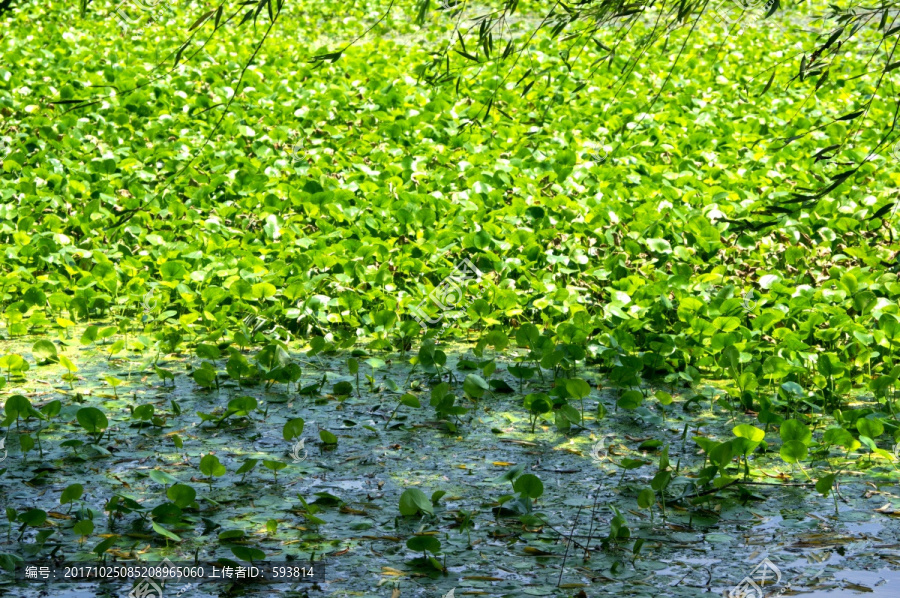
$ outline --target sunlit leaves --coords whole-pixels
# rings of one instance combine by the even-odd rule
[[[56,346],[52,342],[45,340],[40,340],[35,342],[32,348],[32,353],[35,359],[39,363],[51,363],[57,361],[58,357]]]

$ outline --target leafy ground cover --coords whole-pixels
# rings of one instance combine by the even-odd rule
[[[889,594],[898,562],[897,352],[900,330],[894,225],[884,207],[898,191],[891,155],[875,156],[844,192],[774,226],[769,202],[823,178],[813,151],[823,139],[841,139],[853,122],[822,123],[854,110],[852,95],[871,88],[874,75],[846,79],[846,95],[806,100],[815,81],[762,95],[792,26],[751,27],[738,38],[707,22],[652,112],[625,129],[666,77],[669,56],[649,56],[623,90],[605,63],[584,87],[592,62],[567,63],[557,40],[545,38],[508,74],[483,56],[482,78],[440,88],[424,83],[429,48],[451,32],[439,13],[418,29],[402,14],[385,21],[334,62],[307,59],[342,47],[348,26],[363,31],[379,17],[378,6],[296,8],[242,77],[254,47],[238,37],[220,37],[173,69],[179,36],[198,15],[178,12],[137,34],[99,13],[80,18],[76,9],[32,6],[6,16],[0,83],[2,170],[0,183],[3,439],[0,485],[6,517],[0,564],[7,573],[30,557],[141,560],[324,558],[327,573],[311,585],[205,585],[183,589],[197,596],[225,594],[343,595],[694,595],[729,592],[766,557],[780,573],[769,593]],[[529,69],[550,73],[561,85],[513,89],[511,83]],[[129,587],[80,583],[66,595],[127,595]],[[41,589],[4,576],[0,592],[35,596]],[[751,213],[760,226],[735,226]],[[876,102],[867,118],[886,118]]]

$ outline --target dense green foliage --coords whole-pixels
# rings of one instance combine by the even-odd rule
[[[719,542],[752,504],[764,509],[797,488],[827,516],[873,512],[838,496],[840,485],[873,483],[896,506],[898,411],[895,389],[900,375],[900,287],[895,266],[900,243],[889,214],[898,180],[886,152],[864,163],[842,190],[777,220],[772,205],[826,179],[814,151],[851,135],[856,122],[819,123],[856,108],[853,98],[872,92],[878,72],[847,81],[835,98],[803,104],[808,89],[789,87],[760,98],[786,31],[756,26],[735,38],[704,22],[652,113],[638,116],[665,77],[671,56],[649,52],[621,94],[617,69],[592,67],[604,44],[584,48],[590,59],[568,64],[550,31],[537,35],[526,60],[512,66],[485,60],[483,76],[445,87],[423,79],[430,46],[453,30],[439,12],[420,29],[398,13],[335,60],[309,60],[339,45],[349,26],[365,30],[380,14],[374,7],[346,8],[342,23],[295,7],[252,62],[255,46],[225,32],[172,68],[181,38],[197,15],[174,13],[139,34],[123,35],[116,20],[70,8],[31,6],[9,13],[0,48],[0,244],[0,364],[6,448],[0,478],[9,524],[0,567],[61,544],[69,556],[134,558],[142,551],[259,560],[258,552],[348,559],[345,572],[372,555],[360,535],[394,536],[379,574],[441,576],[462,563],[479,571],[475,586],[499,596],[515,590],[516,579],[490,589],[508,542],[528,544],[518,560],[565,554],[571,567],[594,551],[593,573],[565,573],[588,580],[639,570],[641,549],[663,556],[661,516],[683,533],[704,525],[705,542]],[[478,269],[457,309],[443,314],[432,299],[463,259]],[[555,557],[522,578],[534,593],[568,595]],[[557,544],[579,521],[590,516],[594,544]],[[311,481],[325,470],[343,479],[345,496]],[[514,86],[529,71],[553,74],[554,85]],[[797,484],[762,497],[754,484],[769,479]],[[442,321],[424,329],[411,314],[423,300],[428,316]],[[358,481],[381,470],[392,478],[384,490]],[[889,107],[875,102],[864,122],[889,121]],[[734,569],[714,582],[726,589],[750,571]],[[413,462],[366,468],[395,451]],[[525,18],[509,25],[511,39],[530,29]],[[558,476],[576,471],[583,474],[564,491]],[[880,132],[861,127],[860,140],[876,142]],[[464,459],[480,474],[472,490]],[[776,152],[781,133],[798,139]],[[614,434],[618,450],[599,445]],[[540,460],[526,449],[543,446]]]
[[[46,106],[47,99],[82,97],[85,86],[135,86],[135,69],[62,51],[52,54],[22,44],[7,52],[7,63],[23,66],[3,73],[7,122],[3,188],[3,233],[9,246],[4,288],[10,333],[59,328],[58,316],[78,323],[103,314],[127,320],[141,316],[143,295],[154,289],[157,335],[229,335],[229,322],[254,314],[307,336],[327,325],[336,337],[379,336],[375,314],[388,309],[404,321],[406,308],[426,295],[462,256],[469,256],[487,278],[485,316],[505,328],[525,320],[544,326],[573,325],[608,348],[613,338],[627,351],[646,351],[654,337],[670,348],[660,368],[708,367],[727,336],[761,359],[775,353],[804,369],[802,354],[843,346],[858,368],[872,360],[890,365],[890,344],[883,332],[898,290],[888,266],[893,253],[878,213],[889,188],[861,187],[774,231],[733,233],[723,220],[744,215],[754,202],[784,192],[786,163],[743,146],[768,131],[766,105],[741,102],[720,111],[713,107],[738,98],[739,87],[702,55],[692,58],[665,110],[630,135],[632,147],[607,157],[616,115],[603,118],[602,89],[590,88],[576,105],[548,105],[542,126],[529,126],[531,106],[514,93],[498,94],[516,117],[472,126],[481,105],[418,85],[393,58],[407,49],[383,40],[367,58],[318,69],[275,54],[247,73],[244,88],[215,141],[202,145],[217,109],[234,91],[221,83],[239,62],[202,61],[133,93],[110,95],[102,105],[63,114],[66,105]],[[762,294],[752,318],[732,299],[748,291]],[[164,181],[199,151],[193,171],[169,184]],[[146,208],[117,229],[118,213],[146,204]],[[34,81],[34,72],[72,73],[60,81]],[[461,328],[486,328],[476,312],[462,317]],[[72,50],[47,22],[48,44]],[[873,340],[858,339],[854,332],[875,334]],[[615,112],[629,110],[624,99]]]

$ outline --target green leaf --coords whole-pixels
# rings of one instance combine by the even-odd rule
[[[565,381],[566,390],[571,397],[577,399],[581,399],[589,395],[591,389],[589,384],[584,380],[577,378],[572,378]]]
[[[47,520],[47,513],[40,509],[33,508],[26,511],[18,516],[18,521],[32,527],[39,527]]]
[[[533,393],[526,396],[524,400],[525,407],[533,414],[538,415],[550,412],[552,408],[552,404],[549,396],[543,393]]]
[[[421,405],[417,397],[409,393],[407,393],[400,397],[400,403],[406,406],[413,408],[420,408]]]
[[[824,476],[817,481],[815,485],[816,491],[823,495],[823,497],[827,498],[834,485],[835,479],[835,474],[829,474]]]
[[[202,387],[207,388],[211,388],[216,385],[217,373],[213,366],[205,362],[200,367],[194,370],[191,375],[195,382]]]
[[[657,253],[670,254],[672,253],[672,248],[670,243],[664,239],[647,239],[646,242],[649,248],[653,251]]]
[[[714,446],[709,453],[710,461],[723,469],[730,464],[734,455],[733,449],[734,447],[731,442],[721,442]]]
[[[89,345],[97,340],[99,329],[99,327],[95,325],[91,325],[86,328],[81,337],[80,341],[82,345]]]
[[[230,400],[228,404],[227,413],[240,417],[244,417],[257,408],[258,404],[256,398],[249,396],[242,396]]]
[[[761,442],[765,436],[764,430],[755,427],[747,424],[741,424],[734,427],[733,432],[735,436],[748,439],[752,442],[757,443]]]
[[[483,395],[489,388],[488,384],[480,376],[473,374],[468,374],[464,380],[463,389],[468,396],[475,398],[481,398]]]
[[[221,358],[221,351],[214,345],[200,343],[197,346],[195,351],[197,356],[202,359],[215,360]]]
[[[155,469],[149,471],[148,476],[154,481],[160,484],[167,485],[178,483],[178,479],[164,471]]]
[[[4,411],[7,417],[10,421],[14,421],[19,418],[26,419],[37,413],[32,406],[30,401],[25,397],[21,395],[13,395],[7,399],[4,407]]]
[[[856,427],[859,433],[873,439],[881,435],[884,431],[884,426],[879,419],[861,418],[856,421]]]
[[[119,535],[113,535],[98,543],[92,550],[92,552],[98,555],[102,555],[108,550],[112,547],[119,538]]]
[[[795,463],[806,458],[808,454],[808,450],[806,444],[798,440],[790,440],[783,444],[780,450],[780,454],[783,460],[788,463]]]
[[[281,470],[287,467],[287,464],[281,461],[275,460],[263,460],[262,462],[264,467],[271,470],[276,472]]]
[[[780,429],[780,435],[783,441],[799,441],[805,445],[809,445],[812,439],[811,431],[803,424],[797,420],[792,419],[782,422]]]
[[[243,463],[236,472],[236,474],[241,474],[241,475],[253,470],[259,462],[257,459],[247,458]]]
[[[651,508],[656,502],[655,492],[651,489],[648,488],[643,490],[639,493],[637,501],[640,508],[645,509]]]
[[[538,498],[543,494],[544,488],[540,479],[533,474],[523,474],[517,478],[513,484],[514,491],[519,493],[524,497],[534,499]]]
[[[69,373],[73,373],[79,371],[76,365],[64,355],[59,355],[59,363],[68,370]]]
[[[167,489],[167,496],[174,504],[183,509],[187,507],[193,503],[196,497],[196,491],[191,487],[184,484],[178,483],[171,486]]]
[[[433,515],[433,507],[431,502],[423,492],[416,488],[411,488],[406,490],[401,494],[399,502],[399,510],[402,516],[413,516],[421,512]]]
[[[523,380],[527,380],[532,378],[535,372],[536,371],[532,368],[520,366],[509,366],[507,369],[511,375],[518,379]]]
[[[181,538],[175,534],[160,525],[155,522],[151,522],[152,529],[161,535],[176,542],[180,542]]]
[[[301,418],[293,418],[286,422],[283,428],[283,436],[284,440],[289,441],[301,437],[304,427],[305,421]]]
[[[631,410],[636,409],[641,405],[644,399],[644,396],[642,392],[634,390],[624,392],[621,397],[618,399],[617,404],[620,408]]]
[[[76,418],[80,425],[89,433],[98,433],[104,431],[108,426],[108,421],[103,412],[96,408],[92,407],[85,407],[78,410],[76,414]]]
[[[226,468],[215,455],[209,454],[201,458],[199,468],[201,473],[208,477],[220,477],[226,474]]]
[[[60,502],[61,505],[67,504],[79,500],[83,494],[83,485],[75,483],[68,486],[64,489],[61,495]]]
[[[431,535],[418,535],[412,537],[407,540],[406,545],[410,550],[417,552],[429,552],[433,554],[440,552],[441,548],[441,542]]]
[[[17,555],[0,553],[0,568],[10,573],[14,573],[18,564],[23,562],[23,559]]]
[[[827,429],[823,437],[823,444],[840,446],[851,449],[856,441],[850,433],[845,429],[841,427],[832,427]]]
[[[241,560],[252,563],[257,561],[261,561],[265,559],[266,555],[263,551],[256,548],[244,546],[229,546],[230,549],[234,556]]]
[[[665,406],[672,404],[673,398],[671,394],[667,392],[663,391],[657,391],[654,395],[661,404]]]
[[[335,396],[348,396],[352,394],[353,390],[353,383],[346,381],[342,381],[333,385],[332,391]]]
[[[50,363],[58,360],[58,356],[56,346],[51,342],[47,340],[40,340],[35,342],[32,348],[32,352],[33,356],[38,363]]]
[[[73,527],[73,531],[76,535],[83,536],[88,536],[92,534],[94,530],[94,525],[92,521],[88,520],[81,520],[76,523]]]

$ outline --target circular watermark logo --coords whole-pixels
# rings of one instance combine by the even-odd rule
[[[298,442],[293,445],[290,455],[293,463],[299,463],[305,460],[308,457],[307,450],[305,447],[305,439],[301,438]]]
[[[13,131],[9,128],[5,127],[0,127],[0,159],[4,158],[11,153],[12,149],[12,143],[11,143]]]
[[[142,298],[141,302],[144,314],[147,315],[152,311],[158,306],[159,302],[158,298],[155,297],[153,289],[150,289]]]
[[[291,162],[295,164],[301,162],[304,158],[304,141],[301,139],[292,146],[290,152],[290,156]]]
[[[750,289],[742,295],[742,306],[745,311],[750,312],[758,305],[759,301],[759,297],[754,290]]]
[[[593,445],[591,449],[590,454],[593,460],[598,462],[609,456],[608,455],[608,450],[605,444],[605,440],[601,438]]]
[[[598,165],[603,164],[608,160],[609,154],[604,148],[600,147],[590,148],[585,151],[583,155],[586,160]]]
[[[753,289],[749,289],[740,295],[742,309],[746,312],[751,312],[758,306],[762,298],[762,294]],[[708,300],[715,299],[724,287],[716,284],[708,286],[709,297],[704,297]]]

